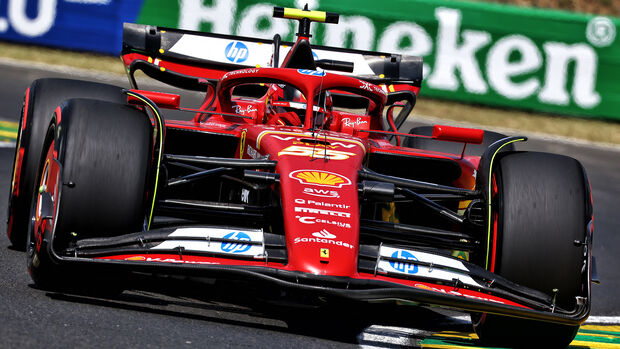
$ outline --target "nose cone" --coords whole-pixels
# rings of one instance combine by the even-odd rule
[[[344,174],[325,170],[319,166],[313,167],[309,162],[305,168],[282,173],[280,179],[287,245],[290,266],[294,269],[319,274],[338,275],[342,276],[355,274],[357,267],[357,261],[359,234],[359,211],[357,200],[356,172]]]
[[[311,138],[311,134],[302,136],[273,133],[262,138],[261,143],[270,148],[269,152],[278,163],[276,170],[280,175],[280,188],[289,263],[290,269],[317,274],[341,276],[350,276],[357,273],[357,262],[359,238],[359,210],[357,184],[357,174],[365,154],[365,147],[359,140],[324,136],[317,138]]]

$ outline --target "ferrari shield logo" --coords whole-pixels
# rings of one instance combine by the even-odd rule
[[[321,248],[320,251],[320,258],[327,259],[329,259],[329,249],[327,248]]]

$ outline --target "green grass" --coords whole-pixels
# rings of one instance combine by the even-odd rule
[[[431,116],[443,119],[448,123],[452,121],[464,122],[477,124],[492,128],[496,127],[517,129],[526,132],[534,132],[604,143],[620,144],[620,123],[609,121],[574,118],[562,116],[476,106],[453,102],[437,100],[421,97],[413,111],[413,115]],[[117,74],[124,74],[124,68],[119,58],[105,55],[70,51],[10,43],[0,41],[0,57],[23,61],[27,61],[66,66]]]

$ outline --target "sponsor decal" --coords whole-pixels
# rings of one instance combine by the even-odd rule
[[[260,157],[260,153],[258,153],[258,151],[249,145],[248,144],[246,149],[248,156],[252,157],[251,158],[255,159]]]
[[[401,251],[403,251],[416,256],[417,260],[427,263],[432,264],[437,267],[446,267],[452,269],[459,270],[465,272],[469,272],[469,271],[462,262],[456,259],[431,253],[415,250],[410,249],[408,250],[404,250],[397,248],[391,247],[386,245],[382,245],[380,251],[380,255],[383,257],[391,256],[393,258],[401,258],[403,257],[395,257],[395,253],[399,256]]]
[[[347,127],[353,128],[368,124],[368,120],[364,120],[360,117],[356,117],[358,118],[355,120],[350,120],[352,119],[347,117],[342,119],[342,123]]]
[[[614,42],[616,35],[616,28],[613,22],[607,17],[598,16],[593,18],[588,22],[586,30],[586,37],[589,42],[593,45],[599,47],[605,47],[609,46]]]
[[[390,261],[389,264],[393,269],[399,272],[409,274],[415,274],[418,272],[418,268],[417,264],[413,263],[402,262],[396,261]],[[418,261],[418,260],[413,254],[408,251],[403,250],[399,250],[394,252],[391,257],[394,258],[407,260]]]
[[[252,242],[251,238],[246,234],[242,232],[232,232],[225,235],[224,239],[240,240],[240,243],[234,242],[221,243],[221,250],[227,253],[233,253],[237,254],[239,253],[243,253],[249,250],[251,246],[250,244],[246,244],[241,242],[243,241]]]
[[[242,42],[238,41],[232,41],[227,45],[225,49],[225,53],[226,59],[233,63],[241,63],[247,60],[249,53],[248,47]]]
[[[336,208],[343,209],[347,209],[351,207],[352,206],[344,204],[338,203],[329,203],[320,201],[310,200],[299,199],[295,199],[295,203],[300,204],[309,204],[318,206],[323,207]]]
[[[252,241],[263,241],[263,232],[259,229],[246,229],[240,228],[234,229],[230,229],[215,227],[188,227],[186,228],[177,228],[174,232],[169,235],[169,237],[174,237],[178,240],[186,237],[196,239],[194,238],[199,238],[207,240],[215,238],[225,238],[233,233],[242,231],[246,235],[250,237]]]
[[[262,138],[267,135],[274,137],[274,135],[282,135],[298,137],[307,136],[305,137],[313,138],[315,135],[312,133],[299,130],[284,131],[270,130],[265,130],[260,133],[257,138],[256,144],[258,149],[260,150]],[[321,139],[326,139],[334,146],[341,146],[347,148],[351,148],[357,146],[361,147],[364,153],[366,149],[364,144],[358,140],[354,139],[321,135]],[[343,144],[350,144],[347,146]],[[324,151],[322,148],[319,150]]]
[[[332,234],[328,231],[325,229],[322,230],[318,232],[315,232],[312,234],[313,236],[318,238],[333,239],[337,237],[336,235]]]
[[[264,255],[264,246],[262,243],[264,239],[262,230],[254,229],[231,229],[211,227],[194,227],[190,228],[179,228],[167,236],[174,239],[164,241],[157,245],[151,248],[151,250],[175,250],[179,248],[183,248],[187,251],[194,251],[214,253],[222,253],[256,257],[258,258]]]
[[[257,108],[253,108],[252,105],[247,105],[245,109],[241,106],[238,105],[234,105],[233,108],[235,113],[238,114],[245,115],[249,115],[253,113],[258,111],[258,109]]]
[[[361,85],[359,87],[360,89],[364,89],[372,92],[373,90],[370,83],[364,81],[360,81]]]
[[[318,214],[338,217],[349,218],[350,218],[351,214],[347,212],[343,212],[330,210],[321,209],[305,207],[295,207],[295,212],[303,213]]]
[[[312,70],[304,69],[298,69],[297,72],[303,75],[318,76],[325,76],[325,72],[321,71]]]
[[[129,261],[133,261],[156,262],[170,263],[185,264],[194,264],[215,265],[220,263],[214,262],[203,261],[187,260],[188,259],[181,260],[173,258],[150,257],[144,256],[132,256],[124,259],[124,260]]]
[[[313,243],[319,243],[327,245],[331,245],[344,247],[350,249],[354,249],[354,245],[338,240],[334,240],[335,236],[332,238],[310,237],[297,237],[294,239],[294,243],[297,244],[304,243],[302,244]]]
[[[322,148],[318,147],[300,146],[294,145],[295,146],[290,146],[283,150],[278,153],[279,156],[286,155],[299,156],[303,157],[318,158],[326,158],[332,160],[345,160],[352,156],[357,155],[354,153]]]
[[[359,88],[379,94],[385,95],[387,94],[382,88],[378,86],[364,81],[360,81],[360,85]]]
[[[303,193],[309,195],[318,197],[331,198],[339,198],[340,196],[338,192],[334,190],[330,190],[317,188],[304,188]]]
[[[351,225],[348,223],[337,221],[332,220],[328,220],[311,216],[296,216],[295,218],[299,220],[300,223],[307,224],[317,224],[315,223],[333,225],[342,228],[346,228],[350,229]]]
[[[423,278],[427,278],[451,282],[456,279],[465,284],[476,287],[481,287],[469,274],[469,271],[462,261],[457,259],[426,252],[414,250],[408,250],[382,245],[379,252],[380,258],[378,265],[378,270],[385,273],[414,274],[418,277]],[[387,260],[387,258],[397,259],[399,260]],[[421,263],[413,263],[414,261]]]
[[[294,244],[303,243],[319,243],[331,245],[339,246],[351,249],[355,248],[354,246],[346,242],[341,241],[337,240],[337,236],[331,233],[325,229],[322,230],[317,232],[312,233],[313,237],[309,238],[304,238],[298,237],[294,239]]]
[[[341,175],[331,172],[319,170],[297,170],[290,173],[289,177],[298,181],[302,184],[305,184],[321,186],[338,188],[342,188],[343,186],[351,184],[351,180]]]
[[[223,75],[222,79],[225,79],[235,75],[242,74],[253,74],[258,72],[260,70],[257,68],[246,68],[248,69],[243,69],[239,70],[231,71]]]

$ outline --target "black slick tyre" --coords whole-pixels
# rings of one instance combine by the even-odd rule
[[[28,236],[27,257],[28,270],[37,287],[45,289],[63,289],[101,281],[100,275],[94,275],[92,269],[86,273],[59,263],[55,255],[62,255],[62,251],[76,241],[83,238],[118,235],[142,230],[147,212],[145,196],[147,186],[152,145],[152,127],[147,115],[133,107],[104,101],[85,99],[72,99],[63,103],[51,121],[40,159],[36,179],[37,187],[32,202],[30,227]]]
[[[492,211],[496,247],[490,259],[490,270],[516,283],[545,293],[551,297],[556,296],[556,307],[571,311],[576,305],[576,297],[585,295],[588,284],[586,270],[587,247],[576,242],[586,242],[587,230],[592,214],[589,186],[583,167],[577,160],[562,155],[532,152],[512,152],[501,157],[493,170]],[[482,340],[490,344],[503,346],[561,348],[568,346],[575,336],[579,327],[483,314],[472,316],[475,331]]]
[[[463,143],[444,141],[426,138],[407,137],[402,144],[406,147],[453,154],[462,154]],[[499,140],[507,137],[508,136],[496,132],[485,130],[482,144],[467,144],[465,154],[467,156],[481,156],[490,145]],[[412,128],[408,133],[426,136],[432,136],[433,130],[433,126],[420,126]],[[505,149],[501,151],[510,151],[514,150],[514,145],[511,144],[503,148]]]
[[[76,80],[52,78],[34,80],[26,92],[20,123],[14,159],[12,180],[9,197],[7,220],[7,234],[13,247],[19,249],[25,249],[29,220],[29,212],[37,169],[39,165],[39,157],[43,150],[46,133],[55,109],[65,100],[71,98],[92,98],[120,103],[126,99],[120,87],[92,82]]]

